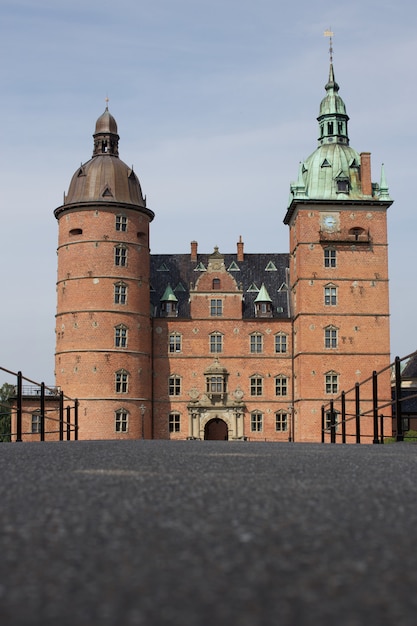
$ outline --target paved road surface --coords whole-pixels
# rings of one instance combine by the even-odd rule
[[[417,445],[409,444],[375,446],[184,441],[93,442],[0,444],[0,625],[5,626],[25,625],[56,626],[258,626],[281,625],[400,626],[417,624]]]

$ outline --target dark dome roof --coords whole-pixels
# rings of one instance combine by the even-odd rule
[[[130,204],[145,207],[146,203],[143,197],[140,183],[134,171],[116,156],[104,154],[94,157],[78,169],[73,176],[65,200],[64,205],[85,202],[110,202]]]
[[[110,114],[107,107],[106,108],[105,112],[97,119],[95,129],[95,134],[102,133],[108,133],[117,134],[118,130],[116,121],[114,117]]]

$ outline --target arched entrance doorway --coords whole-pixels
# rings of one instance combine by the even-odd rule
[[[206,424],[204,430],[204,440],[228,440],[228,427],[226,423],[221,419],[216,417],[216,418],[209,420]]]

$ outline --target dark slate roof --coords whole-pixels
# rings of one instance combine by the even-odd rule
[[[417,377],[417,354],[413,354],[415,355],[411,356],[407,363],[402,372],[402,378],[405,379],[416,379]]]
[[[254,302],[258,294],[258,290],[250,291],[254,284],[259,291],[263,282],[272,301],[273,313],[274,318],[288,318],[289,314],[287,282],[287,270],[289,262],[289,255],[265,253],[257,254],[244,254],[244,262],[237,261],[237,254],[223,254],[226,269],[237,266],[238,270],[230,270],[230,274],[234,277],[239,287],[243,289],[244,297],[243,318],[254,318]],[[200,267],[207,268],[210,254],[197,254],[197,262],[191,260],[190,254],[152,254],[151,259],[151,303],[156,317],[160,315],[160,300],[167,286],[171,286],[178,300],[178,318],[190,318],[189,296],[190,284],[193,288],[201,273]]]

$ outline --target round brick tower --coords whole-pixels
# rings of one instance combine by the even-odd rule
[[[151,438],[151,336],[149,282],[149,225],[155,215],[146,206],[139,181],[134,171],[119,159],[117,123],[107,108],[96,122],[93,155],[89,161],[79,167],[73,176],[63,204],[54,213],[59,225],[55,370],[56,382],[68,397],[79,398],[79,439]]]

